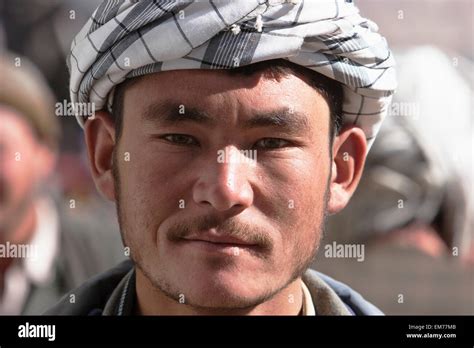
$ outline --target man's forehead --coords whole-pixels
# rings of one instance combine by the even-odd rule
[[[257,73],[250,76],[237,74],[231,75],[222,70],[183,70],[179,71],[166,71],[142,77],[130,87],[128,99],[134,98],[133,108],[140,107],[140,113],[146,116],[154,113],[180,108],[181,115],[187,110],[213,113],[220,111],[224,112],[231,108],[244,110],[244,114],[250,114],[254,115],[279,112],[287,114],[298,113],[309,114],[313,111],[329,114],[329,108],[326,102],[313,87],[300,77],[295,75],[289,75],[276,80]]]
[[[132,84],[141,86],[141,89],[147,89],[151,88],[163,90],[167,93],[179,94],[204,93],[220,93],[228,91],[235,91],[250,90],[254,93],[276,94],[287,93],[291,93],[296,85],[300,86],[305,85],[311,87],[308,79],[296,73],[290,72],[283,76],[273,77],[264,70],[256,71],[250,74],[229,73],[229,70],[217,69],[213,70],[205,69],[184,69],[178,70],[164,71],[142,76],[134,79],[137,82]]]

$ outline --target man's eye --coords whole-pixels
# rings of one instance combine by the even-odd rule
[[[278,138],[264,138],[260,140],[254,145],[254,147],[266,149],[275,149],[282,148],[287,146],[291,143],[290,142],[286,140]]]
[[[160,137],[160,138],[164,139],[169,142],[174,144],[181,145],[189,146],[198,144],[197,140],[194,137],[182,134],[168,134]]]

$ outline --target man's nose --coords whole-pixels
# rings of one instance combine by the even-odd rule
[[[234,146],[229,146],[223,149],[225,155],[211,160],[206,167],[201,169],[200,177],[193,188],[193,198],[196,203],[201,206],[209,206],[221,212],[232,210],[232,216],[239,213],[253,204],[253,191],[248,179],[252,174],[255,162],[241,153]]]

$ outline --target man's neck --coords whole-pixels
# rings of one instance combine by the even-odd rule
[[[145,275],[136,267],[136,287],[137,299],[136,314],[143,315],[299,315],[303,306],[302,298],[303,296],[300,277],[295,280],[269,300],[251,308],[245,309],[199,308],[177,302],[166,295],[160,290],[153,286]]]

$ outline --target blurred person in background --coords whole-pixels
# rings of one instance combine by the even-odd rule
[[[26,57],[39,69],[59,102],[69,98],[66,87],[68,81],[68,73],[64,62],[69,49],[72,38],[87,19],[90,12],[96,7],[100,0],[83,0],[79,1],[71,0],[0,0],[0,28],[0,34],[4,33],[4,46],[10,51]],[[58,165],[61,170],[65,167],[71,172],[76,172],[75,177],[78,178],[78,173],[81,169],[77,162],[72,168],[68,163],[62,164],[64,156],[67,162],[70,155],[74,157],[81,149],[82,142],[73,117],[61,118],[61,129],[63,135],[60,140],[61,155],[58,159]],[[74,187],[65,188],[73,190],[80,194],[87,194],[84,182],[76,182]],[[87,175],[87,182],[92,189],[90,175]]]
[[[89,221],[87,216],[77,216],[69,212],[71,206],[59,199],[53,176],[57,157],[60,132],[59,122],[54,112],[54,97],[39,72],[26,58],[4,54],[0,59],[0,75],[2,79],[0,90],[0,314],[40,314],[69,290],[91,276],[118,262],[123,256],[119,238],[106,226],[99,226],[97,221]]]
[[[454,61],[438,48],[422,46],[397,53],[399,87],[392,103],[391,110],[367,159],[365,173],[357,190],[347,208],[334,219],[330,218],[324,243],[365,244],[368,248],[364,261],[325,259],[323,254],[316,262],[317,266],[331,275],[351,280],[354,286],[365,293],[388,313],[397,314],[474,314],[473,235],[474,231],[472,182],[473,140],[471,117],[472,81],[457,72],[458,61]],[[462,64],[472,67],[472,63],[463,60]]]

